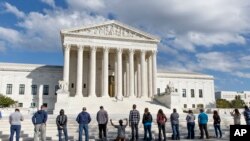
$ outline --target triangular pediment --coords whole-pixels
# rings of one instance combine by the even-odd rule
[[[129,26],[116,21],[114,21],[112,20],[101,24],[89,26],[87,26],[71,29],[62,30],[62,33],[71,34],[85,35],[103,37],[122,38],[128,39],[145,40],[155,41],[159,41],[159,38],[155,36],[151,35],[136,29]]]

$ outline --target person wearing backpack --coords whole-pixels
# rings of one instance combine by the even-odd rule
[[[148,140],[151,141],[152,140],[152,136],[151,129],[152,122],[153,118],[152,120],[152,115],[150,113],[148,108],[145,108],[143,116],[143,118],[142,122],[144,126],[144,140]],[[147,132],[149,135],[149,140],[147,137]]]
[[[219,115],[217,111],[215,110],[214,109],[213,116],[214,122],[214,126],[216,137],[217,139],[218,137],[222,138],[222,134],[221,130],[220,125],[221,120]],[[217,129],[219,132],[220,136],[218,136]]]
[[[161,141],[162,139],[162,137],[161,132],[163,134],[164,140],[165,141],[166,141],[165,125],[165,124],[167,121],[166,115],[163,113],[162,109],[159,109],[157,116],[157,121],[159,133],[158,140]]]
[[[64,134],[64,137],[65,141],[68,141],[67,126],[67,116],[65,114],[63,109],[61,109],[60,112],[61,113],[57,116],[56,121],[58,132],[59,141],[62,141],[62,130]]]
[[[244,115],[246,123],[246,125],[250,125],[250,110],[247,105],[246,107],[245,105],[244,110],[245,108]]]
[[[40,110],[39,110],[33,115],[32,120],[33,123],[35,127],[34,132],[34,141],[39,141],[39,135],[41,136],[41,140],[44,141],[46,141],[46,124],[48,116],[46,110],[45,112],[46,106],[42,105]]]
[[[186,117],[187,124],[188,134],[187,139],[194,139],[195,134],[194,130],[195,124],[195,115],[194,115],[192,110],[190,110],[189,109],[188,114]]]

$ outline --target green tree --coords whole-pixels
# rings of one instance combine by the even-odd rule
[[[217,99],[216,102],[216,107],[219,108],[231,108],[231,103],[228,101],[224,99]]]
[[[235,99],[231,101],[231,107],[234,108],[244,108],[245,104],[245,102],[241,99],[240,95],[236,96],[235,95]]]
[[[5,96],[1,94],[0,95],[0,107],[8,107],[16,103],[14,100],[9,97]]]

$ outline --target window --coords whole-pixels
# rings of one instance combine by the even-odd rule
[[[197,104],[197,108],[204,108],[204,105],[202,104]]]
[[[18,103],[18,107],[23,107],[23,103]]]
[[[31,85],[31,93],[32,95],[36,95],[37,93],[37,85]]]
[[[24,84],[20,84],[19,87],[19,94],[22,95],[25,93],[25,85]]]
[[[12,84],[7,84],[6,94],[12,94]]]
[[[44,85],[43,88],[43,95],[48,95],[49,93],[49,85]]]
[[[184,108],[187,108],[187,104],[184,104]]]
[[[202,89],[199,89],[199,98],[202,98],[203,97],[203,93]]]
[[[157,88],[157,94],[160,95],[160,88]]]
[[[74,88],[74,83],[72,83],[71,86],[71,88]]]
[[[175,92],[178,92],[178,89],[175,89]]]
[[[182,89],[182,96],[185,97],[186,97],[186,89]]]
[[[195,96],[194,89],[191,89],[191,97],[194,98]]]
[[[32,109],[34,107],[36,107],[36,103],[32,102],[31,105]]]
[[[192,104],[192,108],[195,108],[195,104]]]
[[[57,84],[55,87],[55,95],[57,95],[57,91],[59,88],[59,86]]]
[[[84,82],[83,88],[86,88],[86,84]]]
[[[47,107],[49,105],[47,103],[43,103],[43,106]]]

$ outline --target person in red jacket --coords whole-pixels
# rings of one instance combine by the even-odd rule
[[[159,133],[158,140],[161,141],[162,139],[162,135],[163,133],[164,141],[166,141],[165,124],[167,121],[166,115],[163,113],[162,109],[159,109],[157,116],[157,121]]]

